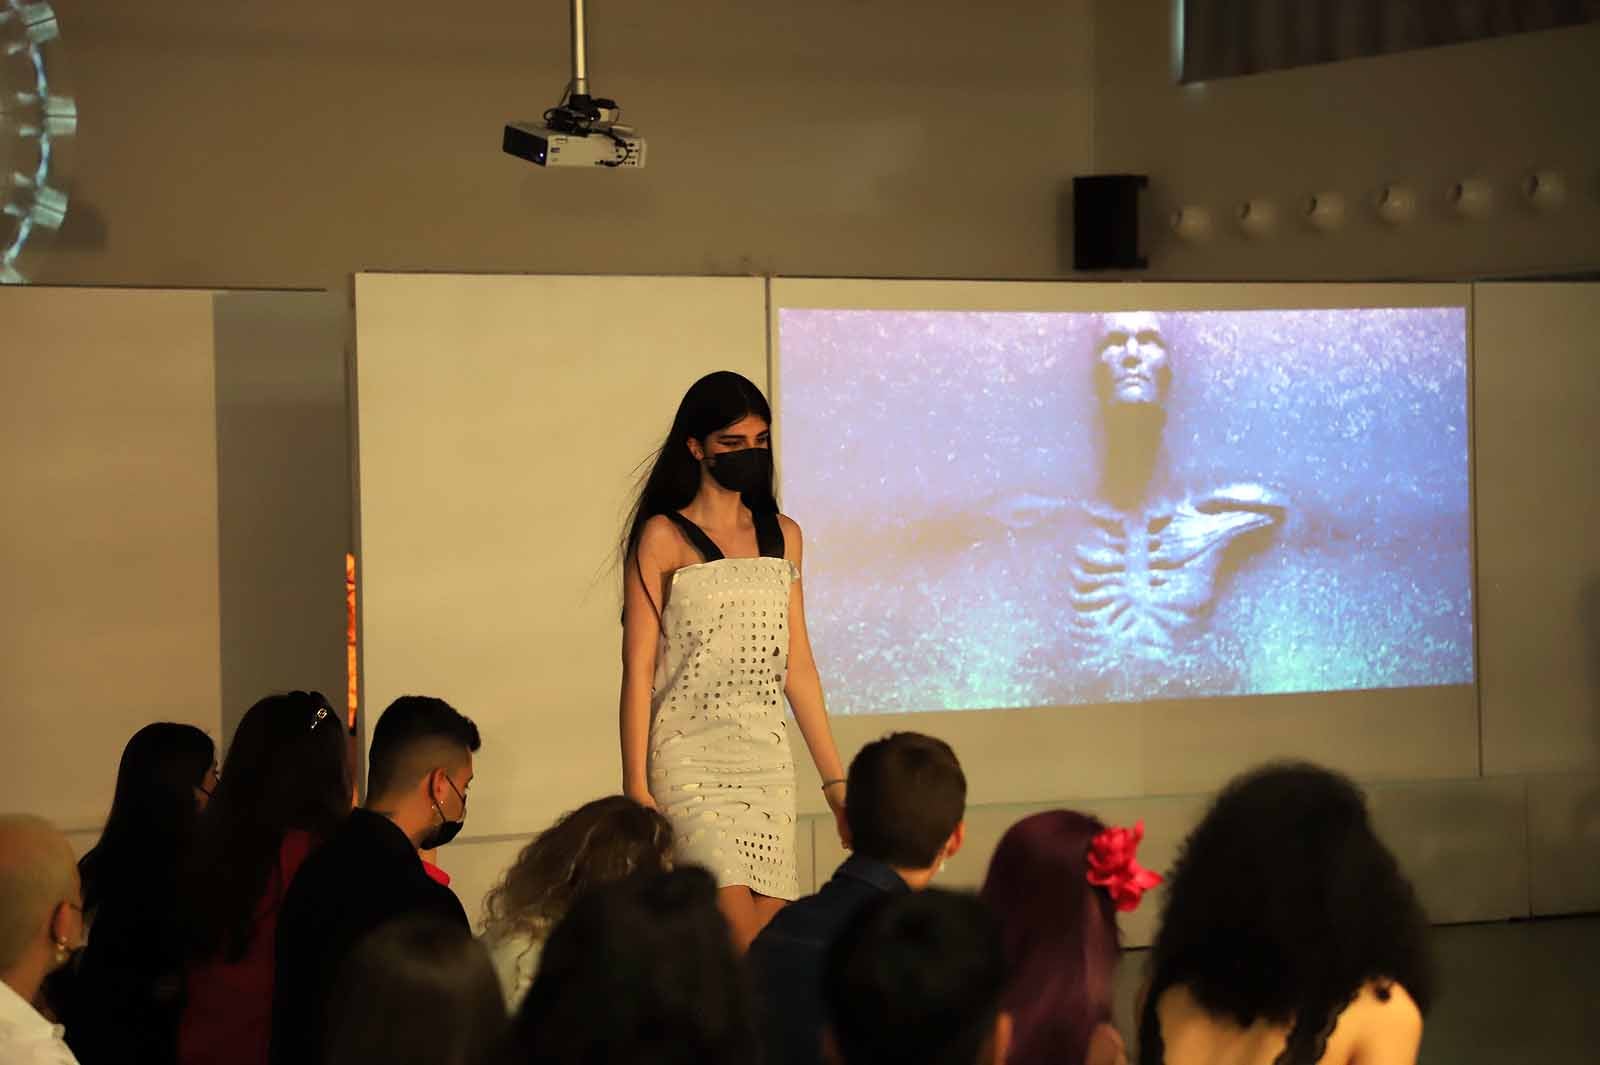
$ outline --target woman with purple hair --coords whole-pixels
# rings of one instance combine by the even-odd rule
[[[1159,875],[1139,867],[1133,856],[1142,835],[1142,823],[1131,829],[1111,828],[1089,815],[1065,809],[1031,815],[1009,828],[994,853],[980,894],[1001,921],[1011,981],[1002,1007],[1013,1018],[1014,1032],[1008,1065],[1122,1065],[1127,1061],[1123,1041],[1111,1022],[1113,977],[1120,949],[1115,912],[1135,910],[1143,893],[1161,882]]]

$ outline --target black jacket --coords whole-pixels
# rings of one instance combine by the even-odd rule
[[[124,859],[96,847],[78,864],[91,919],[88,946],[70,969],[62,970],[47,990],[52,1004],[66,1027],[66,1041],[82,1065],[172,1065],[176,1058],[178,1022],[182,1006],[184,928],[177,903],[179,854],[163,852]]]
[[[455,894],[429,877],[414,846],[401,829],[382,816],[359,808],[323,846],[308,858],[291,883],[278,917],[270,1061],[275,1065],[321,1065],[327,1026],[326,1007],[344,960],[363,937],[381,925],[403,917],[431,915],[471,930],[467,915]]]
[[[760,1011],[760,1029],[766,1044],[765,1065],[817,1065],[821,1060],[820,1042],[827,1015],[822,993],[822,967],[825,953],[835,936],[863,906],[877,898],[910,891],[903,879],[886,863],[854,855],[845,861],[818,893],[781,908],[753,942],[746,956]]]

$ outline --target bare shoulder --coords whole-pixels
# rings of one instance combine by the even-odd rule
[[[678,560],[682,553],[683,537],[676,525],[665,515],[658,514],[649,518],[642,528],[637,550],[641,563],[652,564],[664,569],[677,569]]]
[[[1348,1026],[1359,1060],[1377,1065],[1410,1065],[1415,1062],[1423,1029],[1423,1019],[1419,1008],[1405,988],[1398,983],[1373,981],[1365,984],[1340,1019],[1340,1027]]]
[[[1401,1030],[1421,1030],[1422,1016],[1419,1008],[1403,985],[1392,981],[1372,981],[1364,985],[1352,1004],[1354,1008],[1373,1019],[1375,1023]]]
[[[785,550],[785,557],[792,562],[799,564],[803,551],[803,538],[801,529],[797,522],[785,514],[780,513],[778,517],[780,528],[783,535]]]

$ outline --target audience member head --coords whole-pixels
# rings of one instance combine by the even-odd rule
[[[299,691],[265,697],[248,709],[234,734],[212,802],[200,822],[185,888],[192,949],[196,957],[237,961],[247,948],[261,901],[276,869],[285,834],[294,829],[309,833],[315,840],[326,838],[351,808],[352,792],[347,736],[335,709],[321,693]]]
[[[1015,1023],[1010,1061],[1018,1065],[1084,1062],[1095,1027],[1110,1022],[1114,972],[1119,953],[1116,904],[1109,889],[1092,882],[1090,854],[1097,840],[1108,839],[1106,826],[1094,817],[1065,809],[1033,814],[1009,828],[992,857],[981,895],[1000,919],[1011,981],[1004,1002]]]
[[[628,797],[618,795],[594,800],[566,814],[533,839],[523,850],[485,901],[486,930],[492,935],[525,934],[542,940],[579,896],[593,888],[638,873],[661,873],[670,869],[673,840],[672,826],[660,812],[643,806]]]
[[[1206,1012],[1246,1028],[1259,1021],[1291,1025],[1287,1059],[1301,1060],[1336,1017],[1366,984],[1400,983],[1425,1014],[1432,996],[1426,920],[1412,888],[1373,830],[1362,793],[1344,776],[1305,763],[1269,765],[1235,779],[1219,796],[1184,845],[1169,882],[1162,922],[1150,954],[1150,985],[1141,1020],[1141,1061],[1161,1061],[1162,1041],[1156,1011],[1161,993],[1182,984]]]
[[[504,1001],[485,948],[462,927],[431,918],[407,918],[382,926],[362,940],[344,964],[329,1005],[325,1062],[329,1065],[474,1065],[485,1060],[504,1034],[507,1019]]]
[[[478,727],[442,699],[424,696],[403,696],[391,703],[378,720],[370,742],[367,808],[390,816],[420,850],[429,850],[451,841],[459,833],[466,815],[467,793],[474,774],[472,755],[481,748]]]
[[[112,805],[98,844],[83,861],[85,905],[92,912],[104,899],[114,897],[131,884],[151,882],[153,876],[177,876],[177,866],[189,846],[198,815],[216,782],[214,741],[202,730],[192,725],[162,722],[143,727],[130,739],[121,757]]]
[[[835,939],[824,962],[823,986],[831,1023],[823,1044],[834,1065],[1002,1065],[1007,1059],[1012,1023],[1001,1007],[1007,972],[1000,932],[988,907],[975,896],[931,889],[919,893],[886,897],[865,907]]]
[[[80,885],[73,851],[65,837],[48,822],[26,815],[0,815],[0,979],[26,1001],[33,1002],[46,975],[65,964],[72,953],[82,945],[84,931]]]
[[[570,1065],[602,1061],[612,1065],[746,1065],[759,1057],[748,998],[727,926],[717,906],[715,881],[702,868],[688,867],[666,873],[639,875],[596,888],[577,899],[545,944],[538,973],[514,1022],[512,1044],[505,1061],[538,1065]]]
[[[848,773],[844,842],[855,854],[886,863],[900,871],[914,889],[925,886],[935,870],[959,850],[964,840],[965,776],[953,751],[944,741],[914,732],[896,732],[864,746],[851,763]]]

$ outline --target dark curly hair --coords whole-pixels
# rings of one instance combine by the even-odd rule
[[[1281,763],[1255,770],[1231,781],[1187,840],[1170,876],[1162,922],[1151,951],[1149,985],[1140,1022],[1140,1065],[1160,1065],[1165,1054],[1156,1007],[1164,991],[1182,984],[1205,1011],[1248,1028],[1259,1020],[1291,1026],[1283,1061],[1316,1061],[1338,1016],[1369,982],[1401,985],[1425,1015],[1433,997],[1427,921],[1413,889],[1371,826],[1363,794],[1348,778],[1309,763]]]

